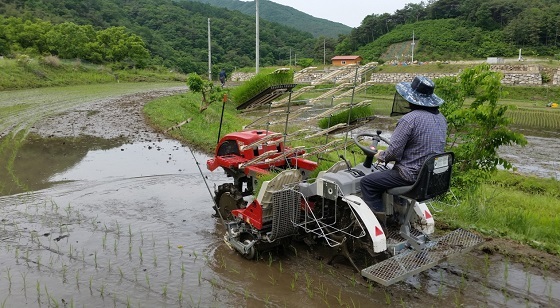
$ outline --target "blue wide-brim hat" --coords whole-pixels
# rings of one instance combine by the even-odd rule
[[[421,76],[416,76],[412,82],[402,82],[397,84],[396,87],[397,92],[407,101],[412,104],[421,106],[430,107],[437,107],[441,106],[444,102],[444,100],[434,94],[435,83],[430,79],[426,77],[419,75]]]

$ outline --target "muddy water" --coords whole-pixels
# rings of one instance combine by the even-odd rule
[[[209,184],[213,186],[229,180],[220,172],[208,173],[204,167],[206,155],[191,152],[176,141],[160,139],[130,143],[117,139],[103,141],[94,137],[43,139],[34,136],[28,144],[21,147],[13,166],[21,180],[14,187],[28,191],[0,197],[2,212],[0,254],[0,300],[8,307],[30,306],[141,307],[281,307],[321,307],[332,306],[367,307],[384,305],[414,307],[441,305],[531,307],[560,306],[560,280],[552,273],[540,273],[494,256],[474,253],[442,265],[388,288],[367,283],[344,262],[331,266],[327,264],[322,249],[314,250],[295,242],[292,250],[268,255],[257,261],[246,261],[221,241],[224,231],[219,221],[211,217],[211,198],[197,166],[198,161]],[[24,166],[33,158],[35,166]],[[41,174],[34,178],[34,171],[39,169]]]

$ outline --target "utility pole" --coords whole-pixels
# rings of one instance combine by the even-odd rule
[[[260,39],[259,34],[259,0],[255,0],[256,6],[256,74],[260,73],[259,72],[259,68],[260,56],[259,47],[260,49],[259,42]]]
[[[414,63],[414,52],[415,42],[414,29],[413,32],[413,40],[411,44],[411,50],[412,48],[411,55],[411,63]]]
[[[208,78],[211,82],[212,80],[212,71],[211,66],[212,68],[211,57],[211,22],[209,17],[208,19]]]
[[[289,63],[290,68],[292,65],[292,48],[290,48]]]
[[[324,47],[323,45],[324,49],[324,59],[323,64],[326,65],[326,39],[324,39]]]

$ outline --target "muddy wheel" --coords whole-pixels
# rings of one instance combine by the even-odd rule
[[[218,207],[214,206],[214,210],[216,210],[216,216],[219,217],[221,216],[224,220],[232,220],[233,218],[231,211],[237,209],[245,208],[246,203],[243,199],[241,192],[237,189],[233,183],[226,183],[219,186],[215,193],[215,203]]]

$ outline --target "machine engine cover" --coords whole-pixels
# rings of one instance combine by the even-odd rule
[[[354,194],[361,191],[360,188],[360,179],[366,175],[360,170],[354,169],[347,170],[343,170],[335,173],[326,173],[320,176],[317,180],[317,189],[318,194],[324,197],[329,199],[330,194],[324,190],[329,188],[328,184],[323,184],[326,182],[333,183],[337,185],[344,196]]]

